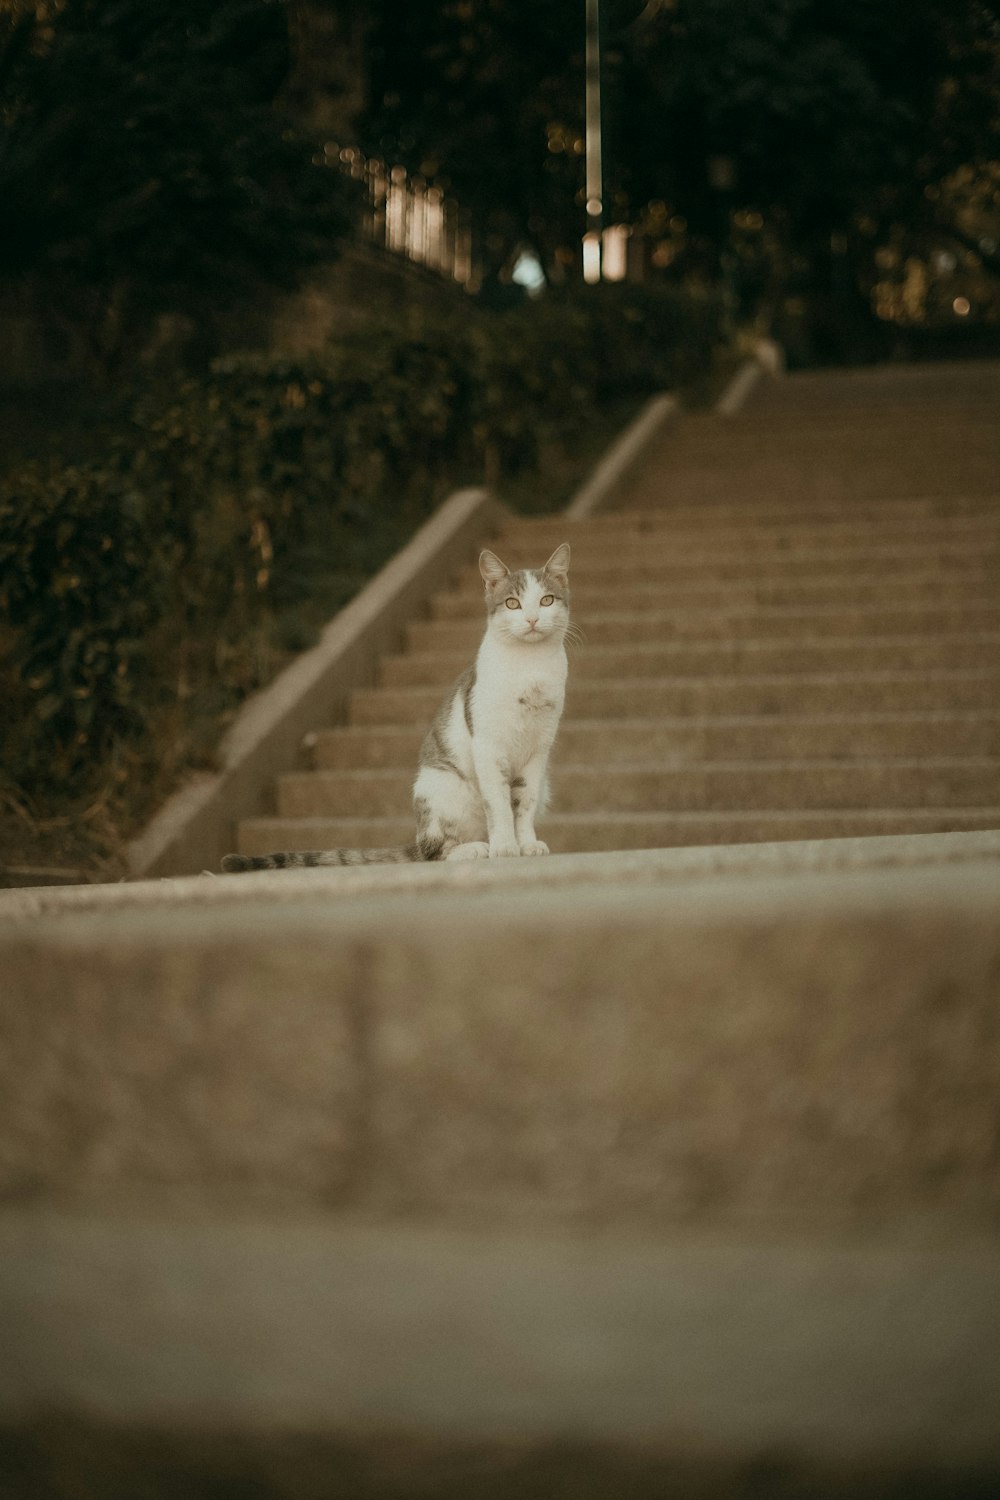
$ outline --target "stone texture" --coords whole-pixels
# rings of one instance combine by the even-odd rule
[[[614,911],[573,895],[572,914],[553,897],[535,923],[521,902],[504,913],[480,911],[476,945],[452,944],[444,973],[406,942],[381,951],[374,1094],[374,1174],[387,1200],[429,1207],[537,1204],[601,1216],[786,1221],[948,1210],[997,1213],[1000,1074],[996,1048],[999,949],[991,918],[972,918],[963,937],[934,900],[906,913],[857,888],[835,916],[836,890],[829,887],[794,911],[751,896],[745,908],[730,890],[703,903],[643,901],[634,890]]]
[[[410,883],[342,903],[330,898],[341,885],[293,883],[273,908],[254,900],[246,877],[203,884],[221,895],[202,910],[162,901],[0,924],[4,988],[0,1021],[7,1072],[0,1093],[5,1191],[58,1198],[173,1186],[204,1202],[226,1194],[252,1202],[365,1203],[385,1209],[585,1216],[606,1221],[817,1224],[946,1215],[953,1224],[994,1223],[1000,1207],[999,864],[761,878],[682,884],[616,884],[598,861],[595,885],[561,881],[559,863],[538,861],[538,875],[456,874],[447,891],[411,870]]]
[[[692,1237],[669,1246],[645,1239],[350,1224],[75,1219],[0,1216],[0,1415],[0,1484],[9,1500],[209,1497],[247,1494],[315,1500],[445,1500],[658,1499],[674,1493],[706,1500],[920,1496],[922,1500],[986,1500],[1000,1478],[1000,1329],[995,1246],[731,1243]]]
[[[239,919],[218,934],[190,912],[183,930],[171,922],[169,899],[150,924],[143,919],[111,934],[105,925],[25,932],[2,942],[4,978],[0,1003],[0,1199],[87,1198],[131,1190],[279,1201],[307,1197],[319,1206],[335,1204],[351,1192],[358,1167],[356,1131],[359,1103],[352,983],[359,969],[349,943],[316,959],[306,947],[289,973],[280,945],[255,946]]]

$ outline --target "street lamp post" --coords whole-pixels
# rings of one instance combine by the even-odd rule
[[[584,279],[589,283],[597,283],[601,277],[601,255],[603,220],[603,184],[601,106],[601,65],[599,0],[586,0],[586,96],[585,101],[586,229],[583,242],[583,261]]]

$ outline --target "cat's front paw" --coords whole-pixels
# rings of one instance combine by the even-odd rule
[[[446,859],[462,861],[466,861],[489,857],[490,853],[489,845],[485,842],[473,841],[454,846],[446,856]]]
[[[517,844],[512,842],[508,843],[495,843],[491,842],[489,848],[489,857],[492,859],[514,857],[519,857],[521,851]]]
[[[534,840],[520,845],[520,851],[523,856],[527,856],[546,855],[550,853],[549,847],[544,841],[538,840]]]

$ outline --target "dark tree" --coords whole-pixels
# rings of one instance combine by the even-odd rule
[[[56,0],[55,4],[8,6],[0,20],[0,276],[26,275],[88,290],[100,308],[114,302],[120,322],[133,327],[162,309],[204,308],[244,294],[255,280],[288,283],[303,264],[329,255],[345,223],[343,184],[313,164],[313,145],[299,138],[279,103],[288,72],[288,16],[280,0]]]
[[[843,0],[834,7],[814,0],[772,0],[748,7],[740,0],[680,0],[650,5],[631,33],[633,66],[644,73],[649,86],[633,115],[631,161],[638,196],[673,183],[693,219],[712,221],[711,163],[723,158],[731,162],[731,189],[738,201],[783,217],[793,237],[845,230],[855,215],[897,203],[913,214],[926,186],[979,152],[997,149],[997,24],[989,7],[974,0],[914,0],[902,8],[876,0]]]
[[[914,0],[903,7],[886,0],[756,0],[603,0],[606,201],[626,223],[681,225],[673,275],[695,264],[715,274],[738,258],[758,260],[756,294],[776,297],[791,274],[814,286],[853,288],[882,237],[902,225],[918,235],[931,227],[969,238],[969,184],[956,199],[948,178],[959,169],[985,170],[1000,158],[997,112],[1000,33],[995,6],[983,0]],[[371,57],[370,104],[358,123],[366,150],[446,178],[488,234],[494,269],[525,241],[535,243],[547,265],[582,232],[583,0],[449,0],[428,8],[398,0],[373,0],[368,8]]]
[[[369,107],[359,122],[362,144],[369,153],[441,180],[473,215],[484,237],[488,275],[506,263],[519,244],[533,245],[543,263],[551,267],[557,246],[575,242],[581,220],[576,198],[582,182],[579,151],[573,148],[583,133],[583,0],[548,0],[542,5],[518,0],[447,0],[432,7],[414,6],[407,0],[381,0],[371,7]]]

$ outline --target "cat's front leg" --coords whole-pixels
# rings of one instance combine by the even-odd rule
[[[548,757],[547,749],[532,757],[525,765],[520,775],[511,780],[511,795],[516,837],[520,853],[524,855],[541,855],[550,853],[547,844],[537,838],[534,822],[537,811],[543,810],[545,770]]]
[[[518,857],[521,852],[515,830],[510,783],[498,765],[490,759],[477,757],[475,761],[478,782],[486,820],[490,858]]]

